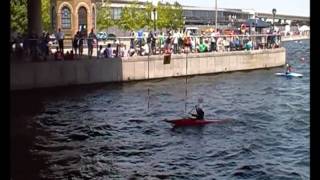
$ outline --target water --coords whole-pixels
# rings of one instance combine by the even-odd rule
[[[185,93],[186,87],[185,78],[178,78],[118,84],[99,85],[49,90],[51,92],[22,92],[12,94],[11,144],[11,173],[14,179],[160,179],[288,179],[309,179],[309,129],[310,125],[309,86],[309,58],[310,46],[308,40],[298,44],[293,41],[284,43],[287,50],[287,61],[292,65],[295,72],[302,73],[305,77],[288,79],[273,74],[284,70],[280,68],[189,77],[188,82],[187,99]],[[204,99],[203,106],[206,118],[232,118],[233,120],[225,123],[200,127],[174,128],[162,120],[183,117],[201,97]],[[305,60],[301,61],[302,56]]]

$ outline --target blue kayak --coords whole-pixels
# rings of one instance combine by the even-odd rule
[[[275,75],[280,76],[294,77],[303,77],[303,75],[298,73],[294,73],[292,72],[287,74],[285,73],[275,73]]]

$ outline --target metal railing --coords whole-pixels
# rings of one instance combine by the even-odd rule
[[[169,41],[167,35],[162,37],[159,35],[149,42],[145,36],[141,38],[137,37],[117,37],[113,40],[100,41],[96,41],[93,43],[94,51],[97,52],[100,46],[105,49],[109,43],[114,51],[114,57],[119,56],[152,55],[156,54],[157,55],[172,52],[173,54],[184,53],[195,53],[210,52],[251,50],[271,48],[275,48],[280,47],[281,35],[277,34],[256,34],[254,35],[219,35],[213,36],[209,35],[187,36],[178,37],[178,40],[174,41],[174,37],[173,35]],[[58,47],[58,43],[48,43],[41,39],[26,39],[24,40],[15,42],[12,49],[12,54],[24,55],[34,57],[42,57],[44,58],[53,54],[54,53],[54,49]],[[64,52],[73,50],[73,38],[66,38],[64,41]],[[83,38],[83,49],[88,49],[87,38]]]

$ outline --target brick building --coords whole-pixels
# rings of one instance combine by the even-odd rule
[[[92,28],[95,29],[96,27],[96,7],[95,0],[51,0],[50,3],[51,12],[50,17],[51,15],[52,30],[56,31],[60,28],[64,32],[66,37],[72,37],[78,30],[84,34],[88,34]]]

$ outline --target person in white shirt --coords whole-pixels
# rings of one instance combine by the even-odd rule
[[[112,58],[113,57],[113,53],[110,42],[107,46],[107,47],[104,51],[104,56],[107,58]]]
[[[178,43],[179,35],[177,31],[176,30],[174,34],[173,35],[173,39],[174,49],[174,53],[175,55],[178,51]]]
[[[101,46],[100,44],[99,49],[97,53],[97,58],[100,59],[98,58],[103,58],[102,44]]]
[[[146,43],[143,48],[142,52],[142,56],[147,55],[149,55],[150,50],[148,44]]]
[[[63,43],[64,37],[64,33],[60,31],[62,30],[59,28],[57,33],[55,35],[59,45],[59,49],[63,54],[64,50],[63,52],[64,49],[64,45]]]
[[[211,34],[211,44],[210,48],[211,46],[210,51],[216,51],[216,36],[215,38],[216,34],[217,33],[213,32]]]

